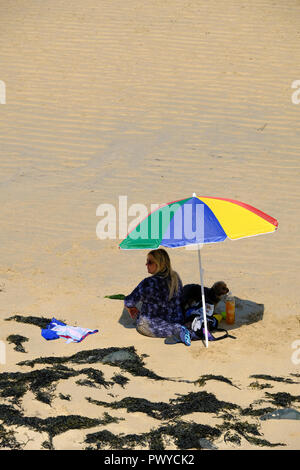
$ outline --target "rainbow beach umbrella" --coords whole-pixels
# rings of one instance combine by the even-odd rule
[[[128,233],[126,238],[120,243],[119,247],[124,250],[137,249],[154,249],[160,247],[174,248],[193,245],[198,249],[198,253],[205,331],[205,343],[208,348],[206,313],[204,295],[203,272],[201,262],[200,249],[203,244],[222,242],[227,239],[233,240],[262,234],[271,233],[277,230],[279,221],[254,207],[239,201],[223,198],[203,197],[197,196],[194,192],[193,196],[164,204],[160,206],[150,213],[133,229]]]

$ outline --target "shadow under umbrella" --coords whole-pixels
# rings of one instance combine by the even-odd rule
[[[244,325],[249,325],[260,321],[263,319],[264,311],[264,304],[259,304],[253,301],[239,298],[235,296],[235,322],[232,324],[227,324],[224,319],[221,323],[221,327],[225,328],[229,331],[236,329]],[[220,314],[226,310],[226,306],[224,301],[220,301],[215,310],[215,312]]]
[[[119,323],[126,328],[130,329],[135,328],[136,328],[136,320],[132,319],[127,309],[124,307],[121,315],[119,319]]]

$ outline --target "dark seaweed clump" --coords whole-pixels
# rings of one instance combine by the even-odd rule
[[[14,435],[14,431],[6,430],[0,423],[0,448],[16,449],[15,450],[22,448],[21,447],[20,443],[18,443]]]
[[[241,415],[244,416],[260,417],[268,413],[272,413],[272,412],[276,411],[276,408],[266,407],[264,408],[254,409],[252,404],[249,407],[242,410],[241,411]]]
[[[288,393],[284,392],[280,392],[272,394],[272,393],[267,392],[265,393],[266,397],[270,398],[273,404],[277,406],[286,407],[290,407],[292,403],[296,401],[300,403],[300,396],[294,396]]]
[[[214,439],[220,436],[221,432],[216,428],[206,425],[181,421],[169,423],[149,432],[140,434],[116,435],[106,430],[87,435],[85,441],[90,446],[86,449],[102,449],[107,446],[111,449],[124,449],[133,448],[137,446],[144,447],[148,446],[150,450],[161,450],[165,449],[164,439],[168,437],[173,439],[176,446],[180,449],[189,449],[193,448],[197,449],[201,449],[200,438],[207,438]]]
[[[56,369],[47,368],[26,373],[18,372],[8,373],[8,372],[0,374],[0,397],[12,397],[14,403],[18,404],[20,400],[28,390],[32,391],[37,400],[49,404],[51,403],[53,388],[53,383],[63,379],[67,379],[73,376],[76,371],[73,371],[67,368],[62,368]]]
[[[123,448],[138,445],[148,445],[152,448],[153,442],[160,443],[160,447],[155,448],[164,449],[162,436],[165,434],[174,437],[178,448],[201,448],[200,442],[195,442],[195,436],[197,439],[201,438],[218,436],[223,432],[225,442],[230,442],[240,445],[242,438],[255,445],[272,447],[282,445],[281,443],[271,443],[261,438],[258,426],[255,424],[251,424],[239,420],[238,416],[250,416],[255,417],[263,415],[266,411],[275,410],[272,408],[267,408],[259,410],[255,410],[248,408],[244,410],[236,404],[218,400],[213,394],[205,392],[198,392],[185,395],[180,395],[178,398],[169,400],[169,403],[161,402],[154,402],[141,398],[127,397],[119,401],[108,403],[88,398],[86,399],[91,403],[111,409],[117,409],[124,408],[130,413],[140,412],[158,420],[169,421],[174,421],[149,433],[138,435],[116,436],[106,431],[91,435],[85,442],[97,444],[97,449],[109,444],[112,448]],[[197,431],[194,436],[189,434],[199,428],[193,428],[193,431],[191,425],[200,426],[193,423],[186,423],[183,425],[179,418],[194,412],[199,412],[212,413],[216,415],[222,413],[224,414],[219,416],[224,418],[223,424],[214,428],[217,432],[200,435]],[[181,425],[186,430],[179,435]]]
[[[0,374],[0,397],[8,398],[12,397],[12,403],[19,404],[19,401],[27,391],[31,391],[37,400],[50,405],[53,398],[54,397],[55,385],[59,380],[64,380],[84,374],[88,377],[87,383],[78,381],[78,385],[101,386],[107,388],[115,383],[113,382],[106,381],[102,372],[92,368],[86,368],[79,370],[75,370],[62,365],[57,365],[54,367],[49,367],[29,372],[18,372],[8,373],[8,372]]]
[[[207,374],[208,375],[203,375],[198,379],[194,382],[195,385],[204,386],[208,380],[214,380],[223,382],[228,384],[234,387],[239,389],[240,388],[233,384],[231,380],[223,376],[219,375]]]
[[[86,398],[91,403],[113,409],[126,409],[129,413],[141,412],[153,418],[164,422],[161,426],[147,433],[138,434],[116,435],[106,430],[87,435],[85,442],[91,448],[109,447],[118,449],[148,446],[151,449],[164,449],[169,438],[179,449],[201,448],[200,440],[208,438],[210,442],[222,435],[226,441],[240,446],[242,437],[252,444],[271,447],[285,444],[271,443],[262,438],[258,425],[239,420],[246,416],[257,418],[277,408],[254,409],[252,405],[244,410],[235,404],[218,400],[213,394],[203,391],[179,396],[166,402],[152,402],[146,399],[129,397],[110,403]],[[138,356],[134,347],[122,348],[107,348],[82,351],[70,356],[37,358],[31,361],[23,361],[18,364],[33,367],[37,364],[44,364],[51,367],[24,373],[18,372],[0,374],[0,397],[11,399],[11,403],[20,405],[20,400],[29,389],[39,401],[51,405],[57,382],[82,375],[86,376],[76,381],[78,385],[109,388],[115,384],[125,387],[129,379],[121,374],[115,374],[110,381],[106,380],[102,371],[89,367],[76,370],[65,366],[71,364],[81,365],[101,363],[119,368],[135,376],[157,380],[182,381],[203,387],[208,380],[218,380],[236,387],[230,380],[222,376],[210,374],[201,376],[197,381],[179,380],[159,376],[145,367],[143,360],[145,355]],[[121,418],[114,418],[105,412],[102,419],[93,419],[78,415],[58,416],[45,419],[24,416],[21,410],[7,405],[0,405],[0,413],[2,424],[0,424],[0,447],[17,448],[23,447],[15,439],[13,431],[3,428],[11,425],[24,426],[48,434],[49,440],[44,442],[42,446],[46,449],[53,449],[53,438],[58,435],[71,429],[85,429],[114,422],[119,422]],[[223,424],[212,427],[191,422],[185,423],[180,418],[194,412],[212,413],[223,419]],[[276,406],[288,406],[294,401],[299,401],[299,397],[284,393],[266,394]],[[43,328],[52,320],[34,317],[22,317],[17,315],[9,319],[33,324]],[[262,375],[252,376],[258,379],[279,381],[289,383],[297,383],[289,379],[285,379]],[[70,400],[70,395],[59,394],[61,399]]]
[[[71,356],[65,357],[52,357],[39,358],[29,361],[22,361],[17,365],[24,365],[32,367],[37,364],[45,364],[53,366],[29,372],[24,372],[6,373],[0,374],[0,396],[5,397],[11,397],[14,403],[18,402],[28,390],[32,391],[37,400],[50,405],[54,395],[55,384],[60,380],[82,375],[87,377],[79,379],[76,383],[82,385],[93,387],[101,386],[107,388],[119,383],[123,388],[129,379],[120,374],[115,374],[111,381],[106,381],[102,371],[90,367],[79,370],[75,370],[64,365],[65,363],[82,364],[92,364],[100,362],[122,369],[136,376],[141,376],[156,380],[169,380],[166,378],[160,377],[145,367],[143,361],[137,354],[133,346],[126,348],[108,348],[84,351],[81,351]]]
[[[266,388],[272,388],[274,387],[270,384],[261,384],[257,381],[253,382],[252,381],[249,385],[249,387],[255,389],[262,390]]]
[[[291,384],[296,384],[299,382],[296,382],[289,378],[286,378],[274,376],[261,374],[253,374],[255,375],[251,375],[250,378],[254,378],[259,379],[271,381],[281,382]]]
[[[30,341],[27,339],[29,338],[19,335],[9,335],[6,340],[11,344],[15,344],[15,346],[14,350],[24,353],[26,352],[24,348],[22,343]]]
[[[116,435],[104,430],[97,433],[88,435],[85,442],[93,448],[100,448],[107,446],[120,449],[147,446],[151,449],[164,449],[166,439],[172,439],[178,448],[201,448],[200,438],[209,438],[210,441],[223,434],[225,441],[239,446],[242,438],[255,445],[272,447],[285,444],[277,443],[272,443],[262,438],[257,425],[241,421],[240,416],[250,416],[254,418],[275,410],[274,408],[267,408],[256,410],[251,407],[244,409],[235,404],[218,400],[213,394],[203,391],[179,396],[166,402],[152,402],[146,399],[129,397],[110,403],[94,400],[87,398],[90,403],[113,409],[125,409],[130,413],[141,412],[155,419],[168,422],[158,428],[143,434]],[[114,376],[111,382],[106,382],[102,372],[92,368],[84,368],[80,370],[71,369],[61,364],[56,364],[51,367],[24,373],[6,373],[0,374],[0,396],[5,397],[12,397],[16,404],[27,390],[31,390],[39,401],[50,404],[53,396],[56,381],[84,374],[90,379],[89,385],[108,387],[116,382],[125,384],[128,379],[120,374]],[[2,424],[24,426],[43,432],[47,432],[50,440],[43,443],[44,448],[53,449],[53,437],[70,429],[88,428],[113,422],[119,422],[118,418],[112,418],[106,412],[101,420],[95,420],[77,415],[55,417],[44,420],[36,417],[24,417],[21,411],[7,405],[0,405],[0,413]],[[223,419],[223,424],[213,428],[194,423],[183,423],[180,418],[194,412],[212,413]],[[265,394],[273,400],[276,405],[288,404],[300,398],[283,393],[274,394]],[[18,448],[13,435],[9,430],[2,431],[1,437],[6,447]]]
[[[125,386],[129,381],[130,380],[126,377],[120,374],[116,374],[112,377],[112,381],[117,384],[124,388]]]
[[[60,399],[63,400],[69,401],[71,400],[71,396],[68,394],[65,395],[65,394],[60,393],[59,396]]]
[[[258,429],[258,425],[245,422],[228,420],[230,421],[224,421],[222,425],[219,426],[219,428],[224,434],[224,442],[231,442],[240,445],[241,443],[241,436],[245,439],[250,443],[254,445],[263,446],[274,447],[279,446],[283,446],[286,444],[278,443],[272,443],[264,439],[261,439],[261,434]]]
[[[0,414],[2,423],[8,426],[25,426],[41,433],[44,432],[48,433],[49,439],[49,444],[44,443],[43,447],[53,449],[53,445],[52,441],[53,437],[72,429],[85,429],[101,425],[106,425],[110,423],[116,423],[121,420],[111,416],[106,413],[104,414],[102,419],[93,419],[78,415],[64,415],[43,419],[36,417],[30,417],[24,416],[22,412],[13,408],[12,406],[6,405],[0,405]],[[11,446],[15,446],[12,448],[18,448],[19,444],[15,442],[12,434],[7,434],[7,430],[4,439],[10,439]],[[1,438],[1,428],[0,426],[0,440]]]
[[[169,400],[169,403],[163,402],[152,402],[146,399],[140,398],[127,397],[119,401],[108,403],[88,398],[86,399],[90,402],[107,408],[116,409],[125,408],[129,413],[140,412],[144,413],[153,418],[160,420],[172,419],[195,412],[217,413],[221,410],[228,409],[232,410],[238,408],[238,406],[234,404],[218,400],[212,393],[202,392],[195,393],[191,392],[186,395],[180,395],[178,398]]]
[[[30,361],[24,361],[17,364],[20,365],[24,365],[32,367],[37,364],[63,364],[67,363],[84,364],[104,363],[109,365],[118,367],[130,373],[135,376],[145,377],[156,380],[173,380],[159,376],[150,370],[146,368],[143,361],[136,352],[135,348],[132,346],[125,348],[118,348],[114,347],[108,348],[81,351],[71,356],[61,357],[48,357],[40,358]],[[113,354],[122,352],[124,355],[124,359],[118,357],[115,361]]]
[[[52,319],[41,317],[29,316],[15,315],[4,320],[8,321],[12,321],[12,320],[23,323],[31,324],[39,327],[43,329],[46,328],[51,321]]]
[[[106,430],[86,435],[85,443],[89,444],[86,450],[107,448],[114,449],[125,449],[138,447],[147,447],[150,449],[161,450],[165,450],[165,442],[168,438],[172,438],[174,443],[178,449],[202,449],[201,440],[209,438],[209,443],[224,434],[224,441],[233,443],[240,446],[242,438],[255,445],[272,447],[285,445],[280,443],[272,443],[262,438],[257,426],[246,422],[237,421],[233,422],[225,422],[221,425],[214,427],[209,426],[192,422],[186,422],[179,420],[174,420],[146,433],[138,434],[116,435]]]
[[[234,387],[240,388],[233,384],[231,380],[223,376],[210,374],[204,375],[195,381],[184,380],[158,376],[157,374],[145,367],[145,364],[142,358],[148,356],[144,354],[140,356],[137,354],[135,349],[132,345],[131,347],[117,348],[115,347],[91,350],[81,351],[71,356],[61,357],[49,357],[39,358],[29,361],[23,361],[18,363],[17,365],[34,367],[37,364],[63,364],[68,363],[81,364],[85,363],[92,364],[100,362],[119,368],[136,376],[145,377],[156,380],[162,380],[184,382],[202,386],[209,380],[215,380],[224,382]],[[123,379],[124,384],[128,379]],[[116,356],[120,353],[120,357]],[[124,357],[122,360],[122,353]]]
[[[82,385],[94,387],[96,387],[99,385],[105,387],[103,388],[107,388],[114,384],[114,382],[110,382],[105,380],[103,372],[92,368],[85,368],[78,371],[77,372],[77,376],[79,372],[81,374],[86,374],[87,376],[90,380],[80,380],[76,382],[77,384]]]

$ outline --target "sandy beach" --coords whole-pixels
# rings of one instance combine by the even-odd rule
[[[14,0],[0,7],[0,81],[5,82],[6,104],[0,104],[0,253],[0,448],[32,450],[137,449],[201,449],[238,450],[271,449],[282,450],[299,449],[300,373],[299,293],[300,237],[298,228],[299,188],[300,103],[293,102],[293,82],[300,80],[300,6],[297,0],[227,1],[138,0],[65,1]],[[210,343],[207,349],[200,340],[188,347],[138,335],[120,301],[104,297],[113,294],[129,294],[147,274],[145,265],[147,250],[120,251],[119,197],[126,196],[129,209],[133,204],[161,204],[193,195],[235,199],[251,205],[279,220],[279,228],[275,233],[205,246],[201,251],[206,287],[223,278],[236,298],[236,324],[229,328],[236,338]],[[70,325],[100,330],[78,343],[67,344],[63,339],[45,341],[40,331],[53,317]],[[185,283],[200,283],[196,251],[179,248],[168,250],[173,267]],[[108,203],[116,208],[116,237],[102,240],[97,236],[97,207]],[[127,213],[127,226],[136,218]]]

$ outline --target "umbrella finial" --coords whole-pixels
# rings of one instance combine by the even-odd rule
[[[197,197],[195,191],[193,194],[193,197]]]

